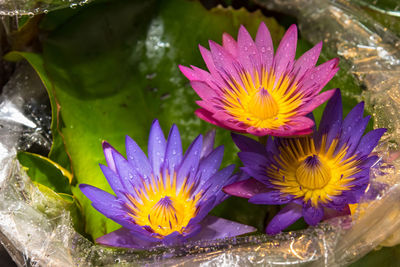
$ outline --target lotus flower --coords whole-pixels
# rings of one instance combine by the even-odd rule
[[[180,135],[177,127],[173,125],[170,131],[168,140],[165,140],[163,133],[156,119],[151,128],[148,146],[148,158],[131,137],[126,136],[126,159],[107,142],[103,142],[103,149],[108,167],[100,165],[102,171],[115,194],[113,195],[93,186],[85,184],[80,184],[80,189],[92,202],[92,206],[107,217],[122,225],[120,229],[100,237],[96,241],[102,245],[143,249],[162,243],[167,245],[178,244],[190,240],[215,239],[235,236],[255,231],[253,227],[207,215],[214,207],[229,196],[222,192],[222,187],[237,180],[240,175],[232,175],[234,164],[218,171],[222,160],[224,150],[223,146],[213,149],[215,134],[208,134],[204,141],[202,135],[198,136],[189,147],[183,156]]]
[[[295,59],[297,40],[297,27],[293,24],[286,32],[278,47],[275,56],[271,37],[268,29],[265,24],[261,22],[254,42],[244,26],[240,26],[237,42],[228,34],[223,34],[223,45],[221,46],[213,41],[209,41],[210,51],[199,45],[201,53],[209,71],[207,72],[194,66],[188,67],[180,66],[180,70],[190,81],[193,88],[202,100],[197,102],[201,108],[195,112],[198,117],[208,122],[233,131],[260,136],[270,135],[277,136],[287,136],[311,134],[314,121],[305,116],[332,96],[335,90],[330,90],[320,94],[321,89],[328,83],[338,70],[338,59],[333,59],[315,67],[322,47],[322,42],[319,43],[296,60]]]
[[[326,106],[318,131],[310,136],[291,138],[269,138],[266,145],[261,144],[254,140],[240,135],[233,135],[233,139],[242,152],[239,152],[239,156],[245,166],[241,169],[253,178],[235,183],[224,188],[224,192],[234,195],[249,198],[249,202],[256,204],[278,205],[286,204],[267,226],[266,231],[269,235],[278,233],[293,223],[301,217],[310,225],[316,225],[326,216],[330,217],[335,213],[348,213],[349,209],[348,205],[358,203],[369,183],[371,166],[377,162],[378,156],[370,154],[386,130],[382,128],[371,131],[363,135],[369,120],[371,116],[363,117],[364,103],[360,103],[342,120],[342,107],[340,91],[338,89]]]

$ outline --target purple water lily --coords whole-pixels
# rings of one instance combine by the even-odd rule
[[[219,170],[224,151],[223,145],[213,150],[215,132],[207,135],[204,140],[201,134],[192,143],[183,155],[180,136],[177,126],[173,125],[166,141],[159,123],[156,119],[151,128],[148,145],[148,158],[131,137],[126,137],[126,159],[107,142],[103,142],[103,149],[108,167],[99,165],[116,196],[90,185],[81,184],[80,189],[92,202],[92,206],[107,217],[122,225],[120,229],[100,237],[96,241],[101,244],[109,246],[143,249],[158,244],[179,244],[188,240],[216,239],[235,236],[257,230],[252,227],[223,219],[207,215],[214,207],[229,196],[222,192],[222,186],[238,181],[239,175],[232,175],[234,164]]]
[[[314,130],[313,135],[294,138],[269,138],[265,145],[245,136],[233,135],[233,140],[241,150],[238,154],[244,165],[243,171],[254,178],[234,183],[223,188],[225,192],[232,195],[249,198],[249,202],[256,204],[285,205],[267,226],[266,231],[269,235],[278,233],[302,217],[310,225],[316,225],[324,218],[330,217],[334,214],[349,214],[349,204],[358,203],[369,183],[370,167],[377,162],[378,156],[370,154],[386,130],[382,128],[371,131],[363,135],[369,120],[371,116],[363,117],[364,103],[360,103],[342,120],[342,107],[340,90],[337,90],[326,106],[318,130]]]
[[[223,34],[223,42],[222,47],[213,41],[209,42],[211,52],[200,45],[200,51],[209,71],[207,72],[194,66],[188,67],[180,66],[182,73],[191,81],[191,85],[202,100],[197,102],[201,108],[195,112],[197,116],[206,121],[229,130],[260,136],[268,135],[279,136],[288,136],[310,134],[315,122],[306,116],[333,95],[334,90],[330,90],[320,94],[321,89],[328,83],[338,70],[338,58],[333,59],[315,67],[322,47],[322,41],[295,60],[297,41],[297,28],[294,24],[289,28],[280,43],[275,54],[271,37],[268,29],[265,24],[261,22],[254,42],[245,27],[241,26],[238,33],[238,40],[236,41],[228,34]]]

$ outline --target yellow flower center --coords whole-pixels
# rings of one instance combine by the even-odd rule
[[[193,196],[193,185],[188,185],[185,180],[180,188],[176,188],[176,173],[172,179],[168,173],[164,180],[162,176],[156,178],[152,177],[152,184],[148,184],[144,183],[144,190],[136,190],[136,194],[140,197],[135,197],[131,195],[127,196],[132,203],[126,205],[130,211],[130,215],[138,225],[150,227],[152,231],[158,234],[159,239],[176,231],[183,233],[190,220],[197,215],[197,209],[196,205],[202,193]]]
[[[349,190],[353,186],[349,183],[353,180],[352,176],[361,170],[357,168],[358,162],[355,158],[356,154],[344,160],[348,148],[344,146],[337,150],[339,139],[334,139],[331,144],[327,148],[326,138],[326,134],[322,138],[320,149],[316,148],[312,137],[290,138],[286,139],[279,148],[281,153],[275,157],[279,167],[273,164],[266,170],[269,177],[271,177],[271,182],[283,193],[295,196],[295,198],[302,198],[306,202],[311,201],[312,206],[318,206],[318,203],[326,203],[331,200],[333,196],[341,195],[342,191]]]
[[[287,75],[276,78],[272,70],[269,72],[263,68],[260,73],[256,70],[252,76],[249,72],[244,72],[240,74],[240,82],[233,78],[228,82],[229,86],[223,90],[224,94],[223,104],[226,111],[239,121],[243,122],[248,125],[258,128],[276,129],[290,121],[291,117],[296,114],[297,109],[302,103],[302,96],[297,89],[297,84],[293,84],[293,78]]]
[[[262,89],[254,94],[250,99],[248,107],[249,112],[255,117],[264,120],[271,118],[277,115],[279,111],[279,108],[276,102],[273,98],[268,92],[268,91],[262,88]]]
[[[327,185],[331,178],[331,172],[329,167],[325,164],[321,163],[317,155],[312,155],[307,157],[304,161],[301,162],[297,169],[295,174],[297,182],[303,187],[313,190],[316,189],[321,189]]]

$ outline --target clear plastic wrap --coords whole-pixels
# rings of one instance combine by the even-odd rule
[[[186,266],[207,264],[211,266],[284,265],[343,266],[355,261],[379,245],[394,245],[400,242],[398,231],[400,227],[400,168],[398,146],[400,135],[400,82],[400,43],[398,37],[362,13],[350,3],[343,1],[313,0],[258,0],[259,4],[268,8],[297,16],[302,36],[314,43],[322,39],[332,55],[339,54],[364,89],[362,96],[352,96],[366,102],[368,110],[373,114],[375,127],[385,127],[390,130],[375,151],[382,158],[372,169],[371,184],[365,197],[352,218],[336,218],[305,230],[285,233],[275,236],[257,235],[205,242],[190,243],[180,247],[157,247],[149,251],[138,251],[107,248],[93,244],[74,230],[69,214],[41,192],[29,179],[15,158],[17,149],[26,149],[35,144],[46,150],[50,147],[48,107],[43,87],[33,71],[25,64],[20,64],[15,74],[3,90],[0,106],[0,202],[0,239],[18,265],[63,266],[82,266],[147,265],[151,266],[160,264]]]
[[[0,0],[0,15],[16,16],[23,15],[28,15],[32,16],[36,14],[45,13],[56,9],[68,7],[68,6],[72,8],[76,7],[79,5],[84,5],[92,0],[49,0],[45,1],[39,0]]]

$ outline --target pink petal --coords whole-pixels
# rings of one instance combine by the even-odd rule
[[[199,78],[196,72],[190,68],[187,67],[182,65],[180,65],[178,66],[181,72],[183,73],[185,77],[191,81],[194,80],[201,80],[200,76]]]
[[[203,108],[204,109],[210,112],[210,113],[214,113],[218,111],[214,106],[215,105],[211,102],[207,101],[203,101],[199,100],[200,101],[196,101],[196,104]]]
[[[295,82],[296,81],[297,82],[306,72],[314,67],[317,62],[318,59],[322,48],[322,42],[319,42],[319,43],[305,53],[295,62],[293,72],[296,76]]]
[[[199,45],[200,52],[205,62],[207,67],[211,74],[214,78],[219,84],[224,84],[224,82],[220,75],[219,74],[214,64],[213,58],[211,52],[205,48],[203,46]]]
[[[209,87],[206,83],[199,81],[193,81],[192,80],[191,85],[195,91],[202,99],[207,100],[217,97],[217,95],[213,89]]]
[[[246,29],[243,25],[241,25],[239,30],[238,37],[238,57],[239,61],[245,69],[251,73],[256,69],[258,71],[261,63],[260,60],[260,56],[257,48],[252,38]]]
[[[232,76],[236,81],[241,83],[241,79],[238,72],[239,68],[239,65],[237,61],[233,58],[231,54],[226,51],[223,47],[212,41],[209,42],[209,43],[213,60],[216,68],[219,72],[221,76],[228,79]],[[225,77],[225,74],[229,75],[227,76],[229,77]]]
[[[253,178],[233,183],[224,187],[223,190],[225,193],[231,195],[244,198],[250,198],[253,196],[257,194],[264,193],[270,191],[264,184],[260,182]]]
[[[235,58],[237,58],[238,54],[238,47],[237,43],[233,38],[233,37],[226,33],[224,33],[222,38],[223,42],[223,47]]]
[[[195,111],[195,115],[196,115],[201,119],[205,120],[205,121],[215,125],[229,130],[241,132],[245,132],[244,130],[238,127],[231,123],[224,121],[220,121],[214,118],[213,115],[215,113],[212,113],[202,108]]]
[[[299,87],[305,96],[314,95],[318,94],[319,92],[332,78],[335,75],[339,68],[337,68],[339,61],[337,57],[333,59],[328,61],[320,65],[307,73],[299,83]]]
[[[255,42],[259,52],[261,59],[261,64],[268,70],[271,68],[273,60],[274,55],[274,51],[272,39],[269,31],[267,27],[264,22],[261,22],[256,36],[256,40]]]
[[[325,102],[333,96],[336,90],[337,89],[332,89],[327,91],[326,91],[316,96],[309,102],[301,108],[301,110],[297,113],[300,115],[305,115],[311,112],[316,108]]]
[[[276,54],[274,60],[274,68],[277,80],[285,72],[291,68],[293,64],[295,56],[297,43],[297,29],[296,25],[291,25],[285,34],[280,43],[277,49]]]

